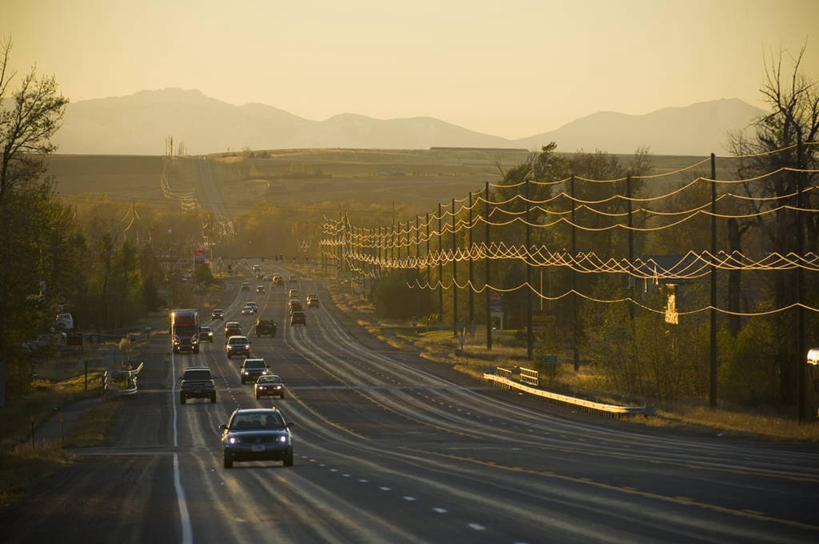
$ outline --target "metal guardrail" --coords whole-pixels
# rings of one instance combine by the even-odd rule
[[[138,387],[137,382],[137,378],[143,367],[144,363],[140,363],[136,369],[130,370],[116,370],[110,371],[106,370],[103,375],[104,393],[109,393],[120,396],[136,394]],[[118,386],[123,381],[128,385],[125,389]]]
[[[644,405],[635,407],[629,406],[614,405],[587,400],[542,390],[528,385],[516,382],[507,377],[491,373],[484,373],[483,377],[487,380],[508,388],[519,390],[554,401],[573,405],[590,410],[598,411],[615,415],[624,415],[645,414],[649,412],[648,407]]]
[[[531,369],[520,367],[520,381],[528,385],[535,386],[535,387],[539,386],[539,375],[538,371]]]

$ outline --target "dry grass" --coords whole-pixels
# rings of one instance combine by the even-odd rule
[[[6,508],[19,499],[32,483],[45,477],[71,462],[71,457],[65,454],[58,443],[38,441],[32,446],[31,439],[32,417],[35,429],[64,406],[85,398],[100,394],[100,381],[101,371],[89,369],[89,388],[86,392],[84,374],[75,375],[65,379],[53,381],[41,378],[33,383],[34,390],[25,396],[7,399],[0,422],[0,508]],[[58,360],[55,364],[65,364]]]
[[[64,443],[64,447],[75,448],[100,446],[106,444],[111,430],[116,422],[124,399],[115,397],[107,399],[84,410],[68,431]]]
[[[52,474],[61,468],[69,464],[72,460],[57,443],[38,443],[33,448],[30,442],[22,442],[9,450],[0,453],[0,509],[6,509],[20,499],[33,482]]]

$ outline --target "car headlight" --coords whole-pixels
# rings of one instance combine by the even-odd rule
[[[231,436],[227,440],[229,444],[236,444],[238,441],[237,437]]]
[[[242,374],[247,375],[248,373],[248,371],[246,370],[242,372],[244,373]]]
[[[264,375],[268,374],[268,370],[266,369],[265,368],[262,372],[262,374],[266,374]]]
[[[278,437],[278,442],[282,443],[286,443],[288,441],[288,437],[286,435],[282,435]]]

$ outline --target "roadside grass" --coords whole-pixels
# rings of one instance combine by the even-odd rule
[[[516,331],[493,331],[493,350],[487,352],[485,327],[478,327],[474,336],[467,336],[463,352],[456,354],[458,344],[451,329],[431,329],[412,325],[408,322],[378,319],[371,303],[336,287],[331,290],[333,300],[338,308],[352,317],[371,334],[397,348],[418,351],[420,356],[428,360],[450,365],[456,370],[480,379],[485,370],[500,366],[508,368],[523,366],[542,371],[538,364],[527,362],[525,345]],[[636,424],[654,427],[679,428],[703,432],[762,437],[770,439],[819,442],[819,422],[800,424],[788,416],[773,409],[756,412],[724,404],[714,410],[697,399],[688,399],[669,405],[657,405],[654,415],[622,420]],[[640,405],[644,402],[627,398],[609,389],[602,373],[595,365],[581,364],[576,372],[568,357],[562,355],[551,379],[544,378],[544,386],[554,392],[586,397],[613,404]]]
[[[31,391],[25,395],[7,398],[0,420],[0,509],[8,508],[18,501],[33,484],[72,463],[73,458],[64,452],[63,447],[86,447],[104,444],[106,435],[115,423],[123,400],[115,398],[97,403],[84,410],[70,428],[66,429],[64,441],[47,441],[38,437],[37,430],[46,420],[59,413],[66,406],[82,400],[99,396],[102,392],[101,378],[104,371],[97,367],[103,359],[99,353],[109,348],[103,344],[82,353],[73,353],[59,357],[46,357],[36,365],[37,376],[32,382]],[[83,360],[89,361],[87,391]],[[34,439],[32,442],[32,426],[34,430]]]
[[[56,442],[38,443],[33,448],[30,442],[22,442],[7,450],[0,451],[0,509],[8,508],[20,499],[32,483],[50,475],[71,463],[72,459]]]
[[[83,411],[67,432],[63,446],[67,448],[77,448],[101,446],[107,444],[110,432],[117,420],[124,401],[121,397],[110,397],[97,404],[91,406]]]

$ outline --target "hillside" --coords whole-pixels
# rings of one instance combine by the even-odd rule
[[[569,123],[558,129],[518,140],[511,140],[477,132],[430,117],[379,119],[348,113],[337,115],[323,121],[310,120],[264,104],[234,105],[208,97],[196,90],[166,89],[140,92],[128,96],[80,101],[68,105],[62,128],[54,138],[61,154],[163,154],[165,137],[173,136],[176,143],[183,143],[187,154],[205,154],[246,149],[363,148],[388,149],[426,149],[430,147],[536,148],[555,140],[562,152],[599,149],[614,153],[632,153],[638,146],[648,146],[654,154],[701,155],[713,152],[723,153],[728,132],[746,127],[762,111],[737,99],[716,100],[683,107],[667,108],[643,115],[630,115],[612,112],[599,112]]]
[[[559,150],[570,152],[582,149],[586,151],[603,150],[613,153],[632,154],[638,147],[648,146],[653,154],[704,155],[712,152],[724,155],[727,151],[726,145],[729,132],[743,129],[765,112],[738,99],[724,99],[699,103],[684,107],[670,107],[643,115],[630,115],[612,112],[599,112],[573,121],[556,130],[515,141],[521,147],[536,149],[552,141],[558,142]]]

